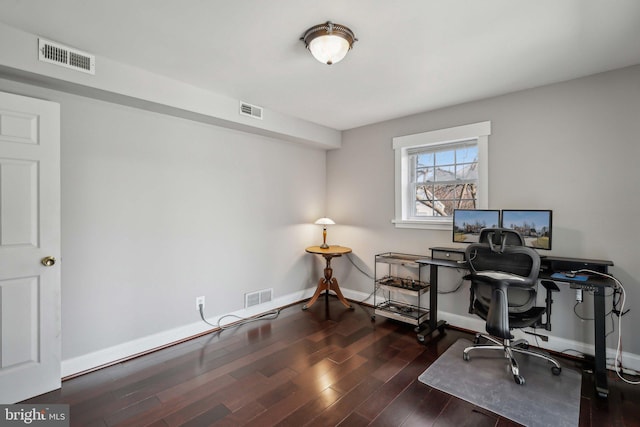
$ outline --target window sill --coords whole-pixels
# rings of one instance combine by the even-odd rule
[[[452,227],[452,219],[441,219],[419,220],[413,220],[395,219],[391,221],[395,226],[396,228],[415,229],[445,230],[451,231]]]

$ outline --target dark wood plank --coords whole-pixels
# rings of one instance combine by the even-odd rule
[[[410,427],[431,426],[437,421],[450,400],[455,398],[441,391],[425,386],[429,390],[422,394],[422,400],[418,403],[414,409],[406,418],[402,425],[404,427]]]
[[[231,413],[231,411],[223,405],[219,404],[184,423],[178,424],[185,427],[207,427]]]
[[[319,393],[317,397],[306,404],[300,407],[282,420],[277,425],[281,427],[287,426],[290,427],[297,427],[305,424],[307,421],[316,417],[337,401],[342,395],[331,387],[329,387]]]
[[[381,411],[387,409],[387,405],[394,401],[395,406],[406,406],[405,404],[408,400],[415,404],[421,400],[421,393],[427,393],[427,387],[417,381],[418,376],[424,371],[424,367],[417,364],[411,365],[401,370],[381,386],[380,389],[355,410],[357,413],[370,420],[375,419]],[[401,421],[408,415],[398,410],[394,407],[391,415],[387,417],[391,420]],[[414,386],[410,393],[404,394],[405,389],[414,383]],[[403,399],[398,400],[398,396],[405,394]],[[380,425],[387,425],[385,422]]]
[[[376,411],[375,406],[370,406],[368,411],[363,411],[362,408],[358,408],[357,413],[362,414],[368,412],[366,418],[372,422],[371,426],[395,426],[402,425],[417,409],[422,402],[428,396],[430,389],[417,381],[414,381],[404,390],[393,398],[386,406],[384,400],[380,402],[380,406]]]
[[[494,427],[497,423],[499,417],[460,399],[450,399],[437,420],[438,425],[465,427]]]
[[[337,402],[328,408],[306,425],[321,427],[337,425],[347,418],[353,411],[359,405],[373,394],[377,392],[382,384],[381,381],[369,376],[346,394],[341,397]]]
[[[340,423],[339,422],[338,426],[343,427],[364,427],[369,425],[369,421],[365,418],[355,413],[352,413]]]

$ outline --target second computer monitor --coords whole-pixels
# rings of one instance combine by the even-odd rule
[[[550,250],[552,242],[552,210],[502,210],[502,227],[516,230],[524,237],[526,246],[538,249]]]

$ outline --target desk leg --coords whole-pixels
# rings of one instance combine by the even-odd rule
[[[608,386],[606,363],[606,341],[605,322],[606,318],[605,309],[605,296],[603,287],[598,287],[594,294],[594,314],[595,368],[594,372],[596,392],[598,397],[607,398],[609,393]]]
[[[418,332],[417,336],[418,342],[424,342],[426,335],[432,335],[437,328],[441,335],[444,331],[445,321],[437,321],[437,302],[438,294],[437,296],[438,284],[438,266],[436,265],[430,264],[430,281],[429,298],[430,302],[428,327]]]

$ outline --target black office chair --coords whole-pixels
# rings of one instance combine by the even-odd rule
[[[482,350],[500,350],[511,363],[511,370],[516,384],[524,384],[525,380],[520,374],[517,362],[512,352],[523,353],[544,359],[553,364],[551,370],[554,375],[560,375],[561,366],[552,358],[544,354],[530,350],[527,340],[515,340],[510,331],[515,328],[540,327],[551,330],[550,316],[553,291],[560,291],[552,281],[542,281],[543,286],[547,289],[546,307],[536,307],[536,290],[540,265],[540,258],[536,251],[524,246],[524,240],[520,234],[511,229],[488,228],[481,231],[479,242],[469,245],[466,250],[466,256],[471,273],[464,277],[471,281],[470,302],[469,312],[474,313],[486,321],[486,330],[490,335],[477,334],[473,346],[466,348],[463,353],[464,360],[469,361],[471,351]],[[486,339],[490,343],[480,344],[480,338]],[[542,323],[542,317],[546,312],[546,323]]]

